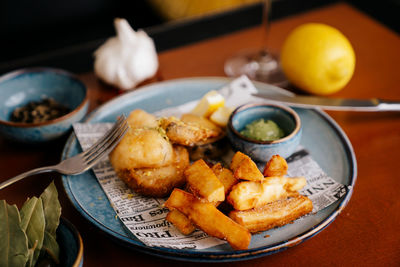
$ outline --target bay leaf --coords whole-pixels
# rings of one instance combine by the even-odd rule
[[[61,214],[61,207],[60,203],[58,199],[58,193],[55,185],[53,180],[40,196],[42,200],[44,212],[45,220],[45,231],[52,235],[56,240],[56,231],[58,227]]]
[[[55,261],[55,263],[59,264],[59,259],[60,249],[58,244],[55,238],[51,234],[46,231],[45,231],[43,244],[42,249],[42,253],[43,251],[46,253]]]
[[[43,244],[45,225],[45,220],[42,201],[41,198],[33,197],[26,201],[22,207],[20,212],[21,218],[21,227],[25,232],[28,238],[28,248],[33,250],[33,254],[31,264],[30,266],[34,266],[40,254],[41,249]]]
[[[56,241],[56,231],[58,227],[60,219],[61,213],[61,206],[58,199],[58,192],[53,180],[40,196],[42,200],[44,212],[45,220],[45,232],[43,245],[42,250],[49,254],[55,262],[59,262],[59,247]]]
[[[21,227],[21,221],[20,214],[16,205],[11,205],[7,204],[5,200],[0,200],[0,266],[13,266],[17,267],[21,266],[25,266],[28,259],[28,242],[27,237],[25,233]]]
[[[38,241],[37,239],[32,247],[28,249],[28,260],[26,264],[26,266],[34,266],[33,262],[34,260],[34,256],[35,250],[37,246],[38,242]]]

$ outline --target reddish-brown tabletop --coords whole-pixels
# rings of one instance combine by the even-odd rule
[[[275,254],[248,261],[231,263],[218,263],[223,265],[238,266],[330,266],[400,266],[400,185],[399,164],[400,142],[400,113],[378,113],[328,112],[344,130],[353,145],[358,165],[358,176],[353,195],[348,205],[331,225],[314,237],[296,246]],[[367,98],[376,97],[385,99],[400,100],[400,77],[398,69],[400,62],[400,37],[376,21],[346,4],[336,4],[274,22],[270,27],[268,46],[277,53],[289,31],[301,23],[310,22],[321,22],[334,26],[343,32],[351,42],[355,50],[357,60],[355,73],[349,84],[334,96],[340,97]],[[0,191],[0,198],[20,206],[28,196],[39,195],[54,177],[59,190],[63,216],[72,222],[78,229],[82,236],[84,244],[84,266],[173,266],[189,264],[146,255],[121,246],[113,242],[78,213],[69,201],[64,191],[58,174],[42,174],[25,180]],[[263,28],[256,27],[159,53],[160,69],[156,80],[166,80],[184,77],[209,76],[224,76],[223,67],[224,61],[230,56],[241,49],[261,46]],[[32,147],[14,144],[0,138],[0,182],[30,169],[58,162],[66,139],[40,147]],[[98,81],[92,72],[78,75],[88,86],[92,109],[119,94],[117,90],[105,86]],[[189,263],[193,266],[206,264],[198,263]]]

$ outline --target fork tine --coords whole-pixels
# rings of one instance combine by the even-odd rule
[[[99,140],[81,155],[85,158],[88,157],[98,149],[98,148],[103,146],[106,141],[116,133],[121,127],[121,125],[125,123],[126,121],[126,119],[124,115],[120,115],[122,116],[118,117],[117,121],[111,129]]]
[[[106,139],[102,140],[104,141],[89,153],[83,156],[84,161],[86,162],[90,160],[94,157],[96,156],[96,154],[100,153],[107,147],[107,143],[111,142],[110,141],[110,140],[114,140],[117,136],[118,138],[121,133],[124,133],[129,126],[125,120],[124,122],[120,124],[118,128],[115,129],[112,133],[113,134],[108,135]]]
[[[105,144],[93,153],[92,153],[90,157],[86,157],[84,164],[87,164],[89,168],[95,164],[102,158],[110,152],[115,146],[118,142],[123,136],[127,130],[128,130],[129,126],[126,122],[122,127],[118,129],[119,131],[114,134],[111,138],[109,138]]]

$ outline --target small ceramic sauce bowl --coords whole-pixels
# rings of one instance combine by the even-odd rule
[[[300,142],[302,131],[300,118],[294,110],[284,105],[250,103],[238,107],[231,115],[228,124],[228,128],[227,135],[234,149],[242,152],[248,155],[254,160],[260,162],[267,162],[272,156],[277,154],[285,158],[289,157],[296,149]],[[243,136],[240,132],[250,123],[261,118],[274,121],[284,132],[285,136],[280,139],[272,141],[259,141]]]
[[[79,267],[83,266],[83,242],[81,236],[77,230],[74,225],[64,218],[62,216],[60,219],[60,223],[57,229],[57,241],[59,245],[60,249],[60,266],[71,267]]]
[[[53,140],[58,138],[68,133],[72,129],[72,124],[83,119],[87,112],[88,108],[87,88],[77,77],[65,71],[51,68],[29,68],[11,72],[0,77],[0,134],[9,139],[19,142],[35,144]],[[11,115],[16,108],[21,107],[32,101],[39,102],[44,99],[52,99],[58,103],[68,108],[69,112],[63,116],[43,122],[35,123],[29,123],[15,122],[11,121]]]

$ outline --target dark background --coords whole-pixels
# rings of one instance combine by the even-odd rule
[[[0,74],[19,68],[31,66],[46,66],[59,67],[75,72],[91,71],[92,65],[92,52],[109,37],[115,35],[112,20],[116,17],[126,18],[134,29],[143,28],[154,39],[159,52],[171,48],[252,26],[261,22],[261,4],[257,4],[211,16],[198,19],[187,20],[183,22],[166,23],[145,0],[134,0],[128,1],[116,0],[2,0],[0,6]],[[400,0],[385,0],[375,1],[349,0],[348,2],[381,22],[396,32],[400,32]],[[332,0],[277,0],[273,2],[271,19],[274,20],[311,9],[337,2]]]

